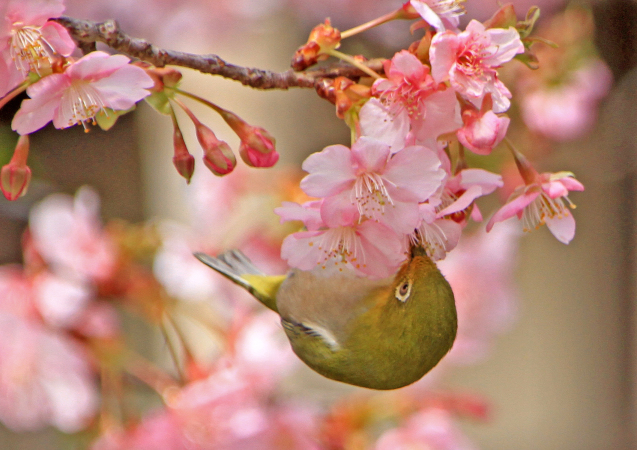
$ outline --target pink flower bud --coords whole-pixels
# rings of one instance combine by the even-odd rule
[[[195,159],[188,151],[182,134],[178,126],[175,121],[174,133],[173,136],[174,150],[173,163],[179,174],[189,183],[194,172]]]
[[[274,150],[265,154],[248,145],[247,141],[242,141],[239,148],[239,153],[243,161],[249,166],[261,168],[271,167],[279,160],[279,154]]]
[[[240,140],[255,151],[265,154],[272,152],[275,152],[275,138],[272,136],[263,128],[250,125],[234,113],[220,108],[217,109],[217,111],[238,136]]]
[[[217,144],[208,148],[204,147],[204,163],[216,176],[222,176],[232,172],[236,165],[236,158],[234,154],[227,143],[223,141],[217,141]]]
[[[2,167],[0,174],[0,187],[4,195],[8,200],[12,201],[26,194],[31,178],[31,170],[26,164],[29,148],[29,142],[28,135],[22,135],[19,139],[11,161],[6,165]]]

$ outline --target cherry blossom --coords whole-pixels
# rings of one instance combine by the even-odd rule
[[[301,187],[308,195],[318,197],[338,197],[337,202],[354,204],[361,216],[377,221],[389,226],[397,232],[410,233],[418,224],[418,202],[424,201],[438,189],[445,175],[444,171],[440,168],[440,161],[434,152],[422,146],[408,146],[391,156],[389,145],[375,139],[363,136],[354,143],[351,150],[341,145],[330,146],[318,153],[309,156],[303,164],[303,169],[309,173],[301,182]]]
[[[65,56],[70,55],[75,48],[75,44],[64,27],[48,19],[58,17],[63,13],[65,8],[62,0],[7,0],[0,8],[0,17],[4,18],[0,23],[0,97],[20,83],[30,71],[40,73],[46,69],[50,70],[52,56],[56,53]]]
[[[462,114],[464,127],[457,131],[457,136],[459,141],[462,145],[476,154],[487,155],[491,153],[492,149],[500,143],[505,137],[510,121],[509,117],[496,115],[492,110],[492,104],[491,95],[487,94],[484,99],[480,111],[469,104]]]
[[[575,221],[570,211],[564,203],[564,198],[574,208],[568,197],[568,191],[584,191],[584,186],[569,172],[558,172],[550,173],[535,174],[526,184],[516,188],[507,201],[505,205],[494,214],[487,224],[487,231],[491,230],[495,222],[500,222],[517,215],[522,221],[524,231],[531,231],[538,228],[545,223],[553,235],[561,242],[567,244],[571,241],[575,233]]]
[[[405,257],[402,243],[398,235],[390,228],[383,224],[370,220],[360,222],[360,216],[354,205],[340,205],[324,201],[320,211],[325,226],[318,230],[297,232],[286,237],[281,248],[281,255],[291,266],[304,270],[323,270],[327,269],[342,271],[348,269],[372,277],[384,278],[392,274],[398,267]],[[284,221],[292,218],[285,214],[291,209],[276,209]]]
[[[150,94],[146,89],[153,87],[154,83],[152,79],[143,69],[129,64],[130,59],[122,55],[112,55],[99,51],[88,54],[68,66],[63,73],[55,73],[45,77],[28,88],[27,92],[31,99],[24,100],[12,123],[12,128],[20,134],[29,134],[41,128],[51,120],[56,128],[65,128],[78,124],[85,126],[87,122],[92,122],[97,114],[102,110],[107,114],[106,108],[124,111],[133,107],[137,102]]]
[[[457,29],[459,22],[459,16],[464,14],[463,0],[410,0],[409,3],[427,23],[434,27],[439,32],[445,31],[446,28]]]
[[[596,107],[598,103],[608,92],[612,83],[612,75],[609,68],[602,62],[598,60],[590,63],[578,69],[559,85],[553,86],[541,86],[525,95],[520,104],[523,120],[529,128],[557,141],[564,141],[578,138],[590,130],[596,119],[597,113]]]
[[[40,324],[9,313],[0,312],[0,384],[0,421],[15,431],[35,430],[50,425],[54,426],[67,433],[77,432],[87,426],[98,406],[97,392],[93,373],[89,366],[86,354],[78,344],[64,335],[46,329]]]
[[[516,28],[501,29],[499,28],[487,29],[478,21],[472,20],[463,32],[456,34],[450,31],[436,34],[433,39],[430,48],[431,72],[434,80],[439,83],[448,81],[454,89],[477,107],[481,105],[484,97],[487,93],[491,93],[493,100],[493,111],[497,113],[506,111],[510,104],[511,93],[498,78],[496,69],[513,58],[517,54],[525,51]]]
[[[400,427],[387,430],[378,438],[373,450],[408,450],[415,449],[458,450],[478,450],[463,434],[456,424],[452,414],[447,410],[440,408],[427,408],[409,417]]]
[[[372,92],[380,97],[383,102],[390,105],[394,110],[405,109],[411,117],[417,116],[424,117],[424,107],[423,103],[426,98],[437,90],[437,84],[431,76],[429,66],[424,65],[415,55],[406,50],[402,50],[395,54],[391,60],[385,61],[384,68],[387,78],[382,78],[375,81],[373,87]]]
[[[99,219],[99,197],[91,188],[83,187],[78,190],[75,198],[62,194],[52,194],[32,209],[29,220],[31,236],[36,250],[57,274],[63,275],[72,280],[102,280],[108,278],[114,269],[116,255],[114,245],[102,229]]]

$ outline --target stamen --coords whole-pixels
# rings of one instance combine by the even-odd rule
[[[564,204],[562,197],[554,199],[551,198],[543,192],[539,196],[524,209],[522,219],[523,231],[528,232],[538,228],[546,223],[546,219],[556,217],[559,219],[563,218],[569,215],[570,213]],[[568,201],[570,202],[567,197],[563,197]]]
[[[11,57],[14,61],[18,70],[25,76],[32,71],[41,76],[40,69],[50,65],[50,60],[54,53],[51,45],[43,37],[39,27],[35,27],[25,26],[13,31],[9,51]]]
[[[384,214],[386,205],[393,205],[394,203],[385,186],[383,179],[377,173],[364,173],[357,177],[354,186],[350,200],[357,205],[358,210],[361,216],[365,216],[372,219],[377,220],[379,216]]]
[[[68,118],[67,126],[70,126],[81,123],[85,130],[88,131],[88,123],[95,124],[95,116],[106,107],[104,100],[100,94],[89,82],[78,80],[73,83],[63,97],[60,105],[62,116]]]

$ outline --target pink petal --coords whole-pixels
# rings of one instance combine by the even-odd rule
[[[490,154],[492,150],[505,136],[510,120],[508,117],[499,117],[491,111],[488,111],[476,120],[471,121],[463,128],[458,131],[457,136],[462,145],[477,154],[484,155]]]
[[[400,82],[402,82],[404,78],[412,82],[419,83],[426,74],[425,67],[419,59],[413,54],[406,50],[402,50],[394,55],[391,61],[390,78],[396,76],[400,78]]]
[[[554,236],[562,243],[567,244],[573,239],[575,232],[575,219],[568,211],[566,216],[558,217],[546,217],[546,225]]]
[[[314,197],[326,197],[342,191],[353,185],[355,178],[355,174],[352,164],[352,157],[350,149],[342,145],[333,145],[327,147],[320,152],[311,155],[303,162],[302,169],[309,173],[300,183],[302,190],[307,194]]]
[[[526,190],[523,194],[508,202],[504,205],[492,216],[487,225],[486,230],[490,231],[495,223],[503,221],[508,219],[523,211],[525,207],[531,203],[541,193],[537,190]]]
[[[456,35],[449,31],[442,33],[437,33],[433,38],[430,49],[431,73],[434,80],[438,83],[446,81],[449,77],[449,72],[456,60],[459,43]]]
[[[64,12],[65,8],[62,0],[9,0],[7,8],[5,18],[10,23],[15,23],[19,22],[27,26],[34,26],[38,27],[44,25],[49,18],[54,18],[58,17]]]
[[[460,114],[460,107],[455,93],[451,88],[446,90],[437,92],[431,95],[424,101],[425,111],[425,115],[424,120],[415,121],[412,125],[414,129],[413,131],[418,142],[431,148],[435,148],[437,138],[441,135],[447,133],[454,131],[463,125]]]
[[[495,189],[502,187],[504,183],[501,175],[490,172],[483,169],[465,169],[460,172],[460,186],[466,188],[472,185],[479,185],[482,189],[483,195],[487,195],[495,191]]]
[[[45,126],[48,122],[52,120],[56,111],[59,106],[61,98],[68,84],[68,79],[62,74],[53,74],[42,79],[27,90],[28,93],[35,91],[39,94],[34,98],[23,101],[20,109],[13,118],[12,125],[12,129],[22,135],[31,133]]]
[[[445,172],[440,167],[440,160],[434,152],[422,146],[410,146],[394,154],[388,164],[382,178],[387,180],[397,188],[403,190],[407,196],[392,192],[392,194],[397,195],[399,200],[414,200],[422,202],[428,199],[440,186],[445,176]]]
[[[395,115],[390,113],[389,109],[376,98],[371,98],[362,107],[359,114],[360,126],[362,136],[368,136],[379,140],[390,146],[390,151],[394,153],[405,147],[405,139],[410,127],[408,114],[406,110],[402,109]]]
[[[436,31],[441,32],[445,31],[445,28],[440,18],[424,1],[420,0],[410,0],[411,5],[426,22],[436,29]]]
[[[150,94],[145,88],[150,88],[155,84],[150,76],[142,69],[138,67],[130,65],[125,65],[108,76],[92,83],[93,87],[100,92],[103,97],[105,102],[111,109],[118,110],[126,110],[131,108],[136,103]]]
[[[281,255],[282,259],[286,260],[291,267],[295,267],[302,270],[310,270],[314,268],[320,260],[322,256],[321,250],[319,249],[321,237],[326,231],[307,231],[294,233],[286,237],[283,242],[281,248]]]
[[[496,28],[492,28],[485,31],[486,35],[490,37],[492,44],[490,47],[495,50],[490,57],[484,59],[484,63],[490,66],[495,67],[499,66],[511,60],[517,54],[524,52],[524,46],[521,41],[518,31],[512,27],[507,28],[509,29]]]
[[[417,202],[407,202],[397,201],[392,205],[386,205],[384,213],[375,218],[377,221],[386,225],[398,233],[407,234],[412,234],[419,224],[420,220],[419,206]]]
[[[470,206],[473,201],[484,194],[481,187],[477,185],[473,185],[468,189],[455,201],[453,203],[442,210],[437,214],[437,218],[441,218],[447,215],[455,213],[463,210]]]
[[[360,216],[357,206],[352,203],[351,196],[349,191],[344,191],[336,195],[328,197],[324,199],[320,209],[321,218],[326,225],[330,228],[334,228],[344,226],[351,226],[359,222]]]
[[[101,51],[94,51],[84,56],[69,66],[65,72],[68,77],[72,79],[97,80],[106,77],[121,68],[125,66],[130,62],[129,58],[123,55],[110,55]]]
[[[324,224],[320,216],[320,212],[318,209],[307,207],[294,202],[282,202],[282,206],[274,209],[275,213],[280,216],[281,223],[288,221],[296,221],[294,220],[302,221],[308,230],[311,231],[317,230],[323,226]]]
[[[75,43],[69,34],[66,28],[56,22],[48,21],[40,30],[44,39],[59,55],[68,56],[74,51],[76,47]]]
[[[390,154],[389,146],[383,142],[370,137],[362,136],[354,143],[351,150],[353,162],[357,165],[356,169],[372,173],[381,173],[387,164],[388,158]]]
[[[583,184],[579,182],[579,181],[572,177],[564,177],[559,180],[559,182],[565,186],[568,191],[584,191],[585,188],[584,188]]]
[[[360,238],[363,251],[362,257],[359,257],[357,262],[361,263],[360,267],[355,267],[361,272],[374,277],[383,278],[394,274],[405,257],[402,243],[398,236],[390,228],[376,222],[368,220],[362,223],[357,230],[357,234]]]

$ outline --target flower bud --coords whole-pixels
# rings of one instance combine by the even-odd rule
[[[293,57],[291,65],[294,70],[298,71],[303,70],[315,64],[319,61],[328,57],[327,53],[340,47],[341,35],[339,30],[331,26],[330,20],[327,18],[324,24],[320,24],[313,29],[306,44],[297,49]]]
[[[227,143],[223,141],[217,141],[217,144],[209,148],[204,148],[204,158],[203,156],[204,163],[209,170],[218,176],[223,176],[233,171],[236,165],[236,157]]]
[[[22,135],[18,140],[14,154],[9,164],[2,167],[0,174],[0,187],[4,195],[8,200],[12,201],[26,194],[31,177],[31,170],[26,164],[29,148],[29,142],[28,135]]]
[[[243,161],[250,166],[260,168],[272,167],[279,159],[279,154],[274,150],[267,153],[263,153],[250,146],[246,141],[242,141],[239,148],[239,153]]]
[[[179,174],[189,183],[194,172],[195,159],[188,151],[182,134],[175,121],[174,133],[173,136],[174,150],[173,163]]]

